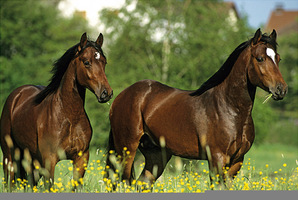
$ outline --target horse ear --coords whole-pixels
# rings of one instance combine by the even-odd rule
[[[277,35],[276,31],[275,30],[274,28],[273,30],[269,37],[275,41],[276,41]]]
[[[102,33],[100,33],[96,41],[97,44],[101,47],[102,47],[103,41],[103,37]]]
[[[262,31],[261,33],[260,27],[256,32],[252,40],[252,44],[255,45],[259,42],[262,36]]]
[[[81,50],[87,43],[87,36],[86,32],[81,36],[80,45]]]

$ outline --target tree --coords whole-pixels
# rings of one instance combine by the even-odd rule
[[[86,20],[76,16],[68,19],[61,17],[57,8],[58,0],[49,2],[45,1],[28,0],[23,2],[17,1],[1,0],[0,43],[1,50],[0,53],[0,61],[1,65],[0,70],[0,102],[1,108],[10,92],[17,87],[26,84],[46,85],[51,75],[49,73],[52,67],[52,63],[61,56],[70,47],[79,42],[80,35],[84,32],[89,30]]]
[[[285,110],[291,111],[294,113],[298,111],[298,56],[297,58],[298,52],[298,34],[295,32],[289,34],[281,36],[277,39],[279,44],[278,51],[281,57],[281,61],[279,65],[281,71],[284,78],[288,85],[288,93],[283,101],[279,102],[274,102],[273,104],[275,108],[280,108],[283,110],[287,109]]]
[[[229,55],[239,44],[247,39],[249,29],[245,26],[246,22],[240,19],[236,24],[232,25],[227,22],[228,12],[222,12],[224,3],[216,1],[181,1],[177,0],[157,1],[145,1],[141,0],[137,1],[127,0],[125,5],[120,10],[104,10],[101,14],[100,19],[105,25],[107,30],[105,34],[110,39],[109,43],[110,63],[112,65],[117,61],[117,67],[111,66],[111,70],[116,69],[113,73],[121,74],[125,73],[127,76],[121,77],[122,85],[127,83],[130,84],[140,79],[147,78],[152,78],[176,87],[185,88],[191,88],[195,89],[217,70]],[[131,9],[132,5],[136,5],[134,9]]]

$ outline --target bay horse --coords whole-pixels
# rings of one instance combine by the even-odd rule
[[[121,92],[114,101],[111,107],[109,116],[111,126],[109,140],[109,151],[107,163],[106,177],[110,177],[110,170],[115,170],[114,162],[110,159],[112,151],[121,156],[124,148],[131,152],[125,159],[122,171],[122,179],[130,183],[133,178],[133,163],[138,147],[145,158],[145,165],[138,180],[152,184],[160,177],[172,155],[191,159],[208,160],[210,175],[219,175],[221,183],[225,185],[225,180],[229,177],[233,178],[241,168],[245,155],[253,144],[255,134],[253,120],[251,115],[257,86],[270,93],[274,100],[281,100],[287,94],[287,86],[279,70],[280,57],[277,52],[276,33],[274,29],[270,35],[263,34],[259,28],[255,33],[253,38],[239,45],[228,58],[221,68],[195,91],[187,91],[173,88],[153,80],[143,80],[135,83]],[[225,174],[223,168],[228,169]]]
[[[86,88],[94,93],[99,103],[105,103],[111,99],[113,92],[108,82],[105,72],[106,58],[102,51],[103,35],[100,33],[95,43],[88,40],[85,32],[81,37],[80,42],[67,50],[61,58],[56,61],[52,70],[53,75],[48,86],[26,85],[20,87],[14,90],[8,97],[3,108],[1,119],[0,136],[3,155],[3,168],[5,181],[11,181],[18,177],[24,179],[28,175],[34,185],[36,185],[41,173],[36,173],[36,168],[45,169],[43,175],[47,181],[49,187],[53,183],[55,166],[60,159],[69,159],[73,160],[73,178],[77,181],[84,176],[85,168],[89,158],[89,146],[92,134],[92,128],[84,107]],[[24,159],[31,162],[25,166]]]

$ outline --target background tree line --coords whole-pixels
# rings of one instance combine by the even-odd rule
[[[100,21],[106,27],[102,31],[105,39],[103,47],[107,57],[108,64],[106,70],[107,76],[116,96],[125,88],[137,81],[143,79],[152,79],[160,81],[168,85],[182,89],[196,89],[213,74],[224,62],[232,51],[241,43],[253,36],[255,30],[250,28],[245,17],[232,24],[228,20],[228,14],[221,1],[212,1],[170,0],[162,1],[154,0],[150,1],[140,0],[136,1],[127,0],[124,6],[118,10],[105,9],[100,12]],[[17,1],[1,0],[0,41],[1,50],[0,55],[0,106],[1,110],[7,97],[12,90],[21,85],[27,84],[46,85],[51,76],[50,71],[55,60],[62,56],[65,51],[78,42],[82,33],[87,32],[91,35],[98,35],[96,27],[90,27],[85,19],[75,15],[69,18],[63,17],[57,7],[59,0],[51,1],[43,1],[29,0],[21,2]],[[282,59],[280,66],[283,75],[289,86],[289,93],[283,101],[277,102],[270,101],[266,104],[262,104],[266,94],[259,89],[253,112],[256,129],[256,143],[269,142],[278,142],[297,145],[297,115],[298,77],[297,73],[298,57],[298,40],[297,33],[283,37],[278,37],[279,46],[278,51],[281,55]],[[91,145],[97,148],[106,146],[109,129],[108,113],[110,104],[98,104],[92,93],[87,92],[86,109],[92,124],[94,133]]]

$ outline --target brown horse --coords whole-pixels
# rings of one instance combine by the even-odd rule
[[[55,64],[52,70],[53,74],[51,81],[47,87],[31,85],[25,85],[18,88],[11,93],[7,99],[2,112],[0,134],[2,153],[3,151],[3,165],[5,180],[11,182],[16,176],[23,179],[27,175],[35,185],[39,179],[39,173],[35,170],[40,168],[47,180],[53,183],[55,166],[60,159],[69,159],[73,160],[73,165],[74,181],[84,176],[85,170],[84,164],[87,164],[89,159],[89,145],[92,134],[92,129],[87,115],[84,108],[85,94],[87,88],[94,93],[100,103],[104,103],[111,99],[112,95],[112,90],[107,80],[105,73],[106,58],[102,50],[103,36],[101,33],[95,42],[87,40],[86,34],[84,32],[79,43],[68,50]]]
[[[140,176],[139,180],[152,184],[162,173],[167,163],[173,155],[187,158],[208,160],[210,173],[214,175],[218,174],[224,180],[229,177],[234,177],[240,169],[245,155],[251,147],[255,137],[253,121],[251,114],[255,97],[256,88],[259,87],[272,94],[274,100],[281,100],[287,92],[287,86],[279,70],[278,64],[281,58],[276,51],[276,34],[275,30],[268,36],[264,34],[258,29],[253,38],[241,44],[235,49],[221,68],[196,91],[185,91],[173,88],[152,80],[145,80],[137,82],[120,93],[114,101],[110,110],[110,117],[111,129],[109,141],[109,149],[121,155],[125,146],[130,152],[130,156],[126,157],[123,167],[122,179],[131,181],[133,163],[138,147],[145,158],[145,166]],[[107,163],[113,171],[113,161],[107,158]],[[223,168],[228,169],[226,177]]]

